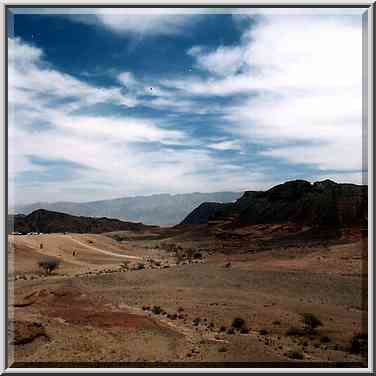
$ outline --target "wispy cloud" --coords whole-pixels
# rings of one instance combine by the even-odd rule
[[[60,72],[45,62],[43,51],[24,42],[20,39],[9,39],[10,58],[9,65],[9,146],[10,196],[11,203],[17,198],[17,203],[44,200],[87,200],[126,195],[171,192],[211,191],[227,189],[244,189],[250,185],[260,184],[264,177],[257,169],[246,175],[230,169],[222,160],[183,131],[159,118],[108,114],[82,115],[82,109],[95,103],[115,103],[120,107],[129,108],[123,103],[128,100],[127,93],[121,93],[121,86],[109,89],[87,84],[70,75]],[[76,173],[62,180],[41,182],[19,180],[23,175],[32,173],[34,177],[43,177],[43,173],[65,162],[77,167]],[[131,74],[121,74],[118,79],[124,84],[136,86],[130,93],[138,101],[136,93],[144,91],[141,83]],[[39,159],[45,161],[44,166],[34,161]]]
[[[223,108],[224,114],[223,118],[232,125],[225,128],[233,135],[241,136],[265,146],[262,155],[286,160],[291,163],[316,165],[320,170],[362,170],[361,150],[362,142],[362,34],[361,17],[336,16],[296,15],[265,15],[244,29],[241,44],[231,47],[221,46],[210,52],[199,46],[189,49],[186,53],[195,57],[197,66],[209,73],[207,78],[192,74],[188,77],[179,77],[162,81],[166,87],[173,88],[191,97],[218,97],[241,96],[236,103]],[[242,22],[247,19],[248,15],[241,15]]]
[[[138,38],[175,35],[183,34],[188,28],[193,26],[202,19],[203,15],[182,10],[173,9],[149,8],[145,9],[139,8],[118,8],[114,9],[108,8],[96,8],[88,10],[87,14],[81,14],[81,11],[76,14],[70,14],[69,18],[74,21],[79,22],[98,25],[110,31],[120,35],[128,35]]]

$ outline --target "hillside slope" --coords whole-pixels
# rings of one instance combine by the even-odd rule
[[[203,203],[186,217],[180,224],[202,224],[220,217],[231,218],[235,226],[258,224],[291,222],[306,225],[349,225],[360,224],[367,219],[367,186],[363,186],[351,184],[338,184],[330,180],[312,183],[302,180],[297,180],[278,185],[266,191],[257,192],[253,191],[245,192],[243,196],[234,203],[223,205],[212,203]]]
[[[104,218],[95,218],[78,216],[74,216],[64,213],[49,211],[43,209],[39,209],[26,216],[22,215],[12,215],[8,216],[8,229],[9,233],[13,232],[26,233],[32,232],[51,233],[71,232],[72,233],[99,233],[115,231],[141,231],[153,227],[138,223],[124,222],[117,219]]]

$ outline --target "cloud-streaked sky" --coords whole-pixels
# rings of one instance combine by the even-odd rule
[[[9,126],[9,183],[10,205],[42,201],[82,201],[158,193],[209,192],[227,190],[237,191],[263,189],[290,179],[320,180],[328,177],[341,182],[362,183],[362,11],[349,9],[327,11],[267,10],[209,12],[204,10],[121,9],[26,11],[13,15],[13,32],[9,32],[8,55]]]

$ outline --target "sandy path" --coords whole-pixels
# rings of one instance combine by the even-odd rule
[[[132,259],[142,260],[142,257],[125,255],[126,254],[121,254],[115,253],[101,249],[97,248],[98,247],[91,246],[80,241],[76,239],[71,236],[69,236],[70,239],[75,242],[79,244],[84,247],[91,249],[98,252],[116,257],[118,257]]]

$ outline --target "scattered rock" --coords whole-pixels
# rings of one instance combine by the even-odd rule
[[[17,345],[21,345],[26,344],[31,342],[38,337],[43,337],[48,338],[44,328],[41,323],[26,321],[10,321],[8,327],[8,332],[11,344]]]

